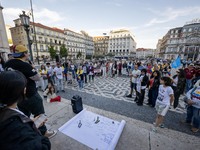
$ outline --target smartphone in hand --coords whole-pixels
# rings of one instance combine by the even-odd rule
[[[39,116],[34,122],[37,128],[39,128],[43,122],[44,123],[47,119],[47,116],[44,114],[43,114],[39,115]]]

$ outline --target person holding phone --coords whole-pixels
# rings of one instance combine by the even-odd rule
[[[35,117],[32,121],[29,117],[28,117],[21,111],[17,108],[17,103],[24,100],[26,92],[26,87],[27,81],[25,77],[21,72],[17,71],[6,71],[0,74],[0,90],[1,88],[0,97],[0,148],[3,150],[11,150],[15,149],[26,150],[26,149],[33,150],[47,150],[51,149],[51,144],[48,138],[42,135],[38,128],[43,125],[46,120],[40,121],[37,127],[34,123],[34,121],[39,121],[40,116]]]

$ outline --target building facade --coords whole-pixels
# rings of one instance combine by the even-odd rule
[[[58,55],[62,44],[64,44],[65,39],[63,30],[57,28],[53,28],[43,25],[39,23],[34,23],[34,24],[31,22],[29,35],[31,40],[32,46],[31,45],[34,61],[37,57],[40,59],[45,57],[48,58],[50,57],[50,52],[49,54],[48,48],[52,45],[57,52]],[[28,49],[28,42],[26,33],[23,26],[22,27],[21,21],[20,19],[16,19],[15,21],[14,19],[15,27],[10,28],[12,38],[13,42],[14,45],[21,44],[27,47]],[[36,40],[35,37],[34,32],[33,25],[35,26]]]
[[[112,53],[116,57],[135,57],[136,55],[136,43],[134,37],[129,30],[120,29],[120,30],[111,31],[110,33],[109,40],[108,49],[108,53]]]
[[[90,35],[84,31],[81,31],[81,33],[84,37],[85,47],[86,58],[91,58],[94,54],[94,44],[93,37],[92,36],[88,36]]]
[[[0,56],[4,57],[2,58],[6,60],[7,58],[7,54],[10,52],[8,40],[6,32],[5,24],[3,16],[3,11],[2,13],[3,8],[0,4]]]
[[[105,56],[108,52],[108,46],[109,40],[109,36],[95,36],[94,38],[93,36],[94,46],[94,56]]]
[[[165,58],[166,59],[174,59],[178,56],[179,56],[183,59],[189,60],[187,59],[194,60],[199,60],[200,58],[200,19],[195,19],[194,21],[188,22],[182,27],[174,28],[169,30],[167,34],[162,38],[162,41],[160,47],[160,56]]]
[[[80,57],[84,59],[86,56],[86,52],[85,39],[83,35],[79,33],[77,33],[68,29],[64,29],[65,41],[66,46],[68,49],[68,55],[70,59],[77,59],[77,56],[78,52],[81,52],[81,54],[82,56]]]
[[[144,59],[148,57],[155,57],[155,51],[157,50],[153,49],[141,48],[137,48],[139,49],[136,49],[136,58],[143,58]]]

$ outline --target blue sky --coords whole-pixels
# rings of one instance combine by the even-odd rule
[[[131,30],[131,31],[135,37],[137,44],[137,48],[156,48],[157,41],[165,35],[169,29],[183,26],[187,22],[200,17],[200,0],[131,0],[32,0],[33,4],[34,13],[35,21],[51,27],[67,28],[77,32],[81,30],[88,32],[91,36],[100,35],[104,33],[109,33],[110,30],[120,29],[122,28]],[[29,11],[30,9],[30,0],[0,0],[1,5],[4,7],[3,11],[5,23],[14,26],[13,20],[18,17],[22,10]]]

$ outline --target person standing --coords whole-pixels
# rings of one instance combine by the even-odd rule
[[[188,66],[189,67],[184,69],[186,78],[186,94],[192,87],[192,79],[194,78],[195,72],[194,64],[191,64]]]
[[[106,63],[107,62],[103,61],[101,66],[102,66],[103,77],[104,77],[108,76],[105,74],[107,74],[106,69]]]
[[[194,86],[194,88],[193,88],[187,92],[186,97],[186,98],[185,102],[189,105],[190,109],[189,111],[187,108],[187,116],[186,120],[188,124],[192,123],[192,126],[191,131],[194,133],[198,132],[200,128],[200,113],[199,115],[200,111],[200,80],[198,80]]]
[[[122,74],[122,62],[121,59],[118,65],[118,76],[121,76]]]
[[[79,66],[77,70],[77,74],[76,72],[77,76],[77,80],[79,87],[80,91],[83,87],[83,84],[84,80],[83,73],[82,66]]]
[[[44,93],[46,87],[48,83],[47,71],[45,66],[43,65],[41,65],[41,67],[39,71],[41,78],[40,76],[41,88]]]
[[[139,80],[140,83],[138,84],[137,82],[137,86],[140,86],[136,88],[138,89],[137,90],[139,94],[138,98],[137,103],[138,106],[142,106],[144,101],[145,91],[147,87],[149,80],[148,76],[146,75],[147,71],[146,69],[142,69],[141,72],[141,74]]]
[[[157,115],[154,126],[152,131],[155,132],[157,132],[157,127],[163,124],[164,118],[164,117],[168,111],[170,106],[170,104],[171,106],[174,100],[174,93],[172,87],[171,89],[171,84],[172,82],[170,78],[168,77],[161,77],[160,81],[161,85],[159,87],[159,92],[158,96],[156,100],[156,104],[155,108],[156,106]]]
[[[53,78],[53,71],[52,67],[51,67],[49,62],[46,63],[47,77],[49,82],[50,80],[53,81],[54,84],[55,82]]]
[[[30,116],[32,113],[35,117],[41,114],[44,114],[45,112],[44,108],[43,103],[42,97],[38,94],[35,81],[39,81],[40,80],[40,76],[37,72],[36,69],[33,64],[30,64],[26,62],[28,59],[29,58],[28,49],[22,45],[19,45],[15,46],[13,55],[14,59],[12,59],[6,62],[5,65],[5,69],[8,70],[17,70],[23,73],[27,80],[26,93],[26,97],[27,99],[18,103],[18,106],[19,110],[23,112],[26,116],[30,117]],[[42,134],[43,135],[50,138],[56,135],[57,131],[53,131],[47,130],[46,126],[44,125],[39,128],[39,129]]]
[[[93,82],[94,80],[94,66],[93,68],[92,64],[91,62],[89,68],[88,66],[89,78],[89,82],[91,81],[91,77]]]
[[[177,107],[179,103],[179,99],[180,95],[184,93],[186,81],[185,76],[184,70],[183,69],[179,69],[178,71],[177,69],[177,74],[172,77],[172,83],[173,81],[172,87],[174,91],[174,97],[175,97],[173,106],[174,106],[175,109]]]
[[[134,68],[134,69],[130,75],[131,88],[130,93],[130,94],[125,97],[132,98],[132,94],[134,93],[135,90],[135,94],[137,89],[136,90],[137,78],[140,76],[141,72],[138,68],[138,67],[137,63]]]
[[[149,81],[149,88],[148,97],[148,101],[147,105],[149,105],[153,107],[155,107],[156,100],[158,95],[158,93],[160,82],[160,72],[157,70],[153,72],[151,77]]]
[[[87,83],[87,80],[88,68],[86,63],[84,63],[82,67],[83,71],[84,82]]]
[[[56,67],[55,67],[53,71],[56,78],[57,89],[57,93],[59,93],[60,89],[62,92],[66,92],[64,91],[63,82],[63,74],[64,68],[62,68],[59,62],[58,62]]]

